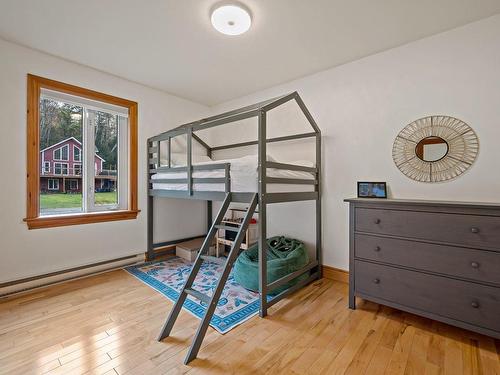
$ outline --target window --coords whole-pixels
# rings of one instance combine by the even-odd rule
[[[137,103],[100,93],[35,76],[28,75],[28,144],[38,144],[38,149],[28,148],[28,198],[26,223],[30,229],[116,220],[134,219],[138,214],[137,203]],[[50,163],[44,162],[51,157],[55,160],[52,173],[61,175],[61,179],[46,179],[47,190],[54,191],[48,196],[45,192],[42,174],[50,170]],[[43,162],[43,169],[38,166]],[[54,194],[59,196],[54,200]]]
[[[73,148],[73,160],[76,161],[81,161],[81,149],[77,147],[79,146],[74,145]]]
[[[59,175],[67,175],[68,173],[68,163],[63,163],[55,162],[54,165],[54,174]]]
[[[63,160],[67,161],[69,157],[69,147],[70,146],[66,145],[61,148],[62,152],[62,160]]]
[[[74,175],[78,175],[77,176],[82,174],[81,164],[77,163],[75,163],[73,167],[74,167]]]
[[[47,182],[48,190],[59,190],[59,180],[57,179],[48,179],[48,184]]]
[[[43,173],[47,174],[50,173],[50,162],[46,161],[45,160],[44,165]]]
[[[61,147],[54,150],[53,153],[53,159],[56,160],[68,161],[69,159],[69,145],[65,145]],[[64,106],[64,103],[60,102],[54,102],[57,103],[62,103]],[[46,101],[48,100],[46,99],[41,99]],[[43,115],[46,115],[46,113],[43,113]]]

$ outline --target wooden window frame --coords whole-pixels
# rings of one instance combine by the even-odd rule
[[[138,106],[136,102],[50,79],[28,74],[27,79],[27,214],[24,220],[27,224],[29,229],[34,229],[103,222],[135,219],[140,211],[138,205]],[[47,89],[127,108],[129,113],[128,121],[129,143],[128,147],[129,159],[128,209],[124,210],[71,214],[45,217],[39,215],[40,204],[39,200],[40,188],[40,153],[39,140],[40,98],[42,89]]]

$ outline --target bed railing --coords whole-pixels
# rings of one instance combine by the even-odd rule
[[[266,193],[265,200],[266,203],[277,203],[298,201],[311,200],[319,200],[319,175],[317,167],[310,167],[285,163],[271,162],[265,161],[266,174],[263,177],[264,185],[266,192],[267,192],[267,184],[314,185],[314,191],[300,192],[287,192]],[[272,177],[267,176],[267,169],[270,168],[285,170],[309,172],[309,173],[313,174],[313,179],[290,178]]]
[[[194,184],[202,183],[207,184],[224,184],[224,194],[232,191],[231,190],[230,163],[217,163],[215,160],[214,164],[192,165],[190,169],[188,166],[170,167],[153,165],[149,170],[149,177],[148,182],[150,190],[153,190],[153,184],[183,184],[187,185],[187,190],[181,190],[171,189],[172,193],[176,195],[184,194],[191,196],[194,192]],[[299,185],[312,185],[316,188],[319,183],[317,176],[317,168],[298,165],[272,162],[265,162],[265,169],[271,168],[284,170],[301,171],[310,172],[314,177],[305,179],[299,178],[265,177],[264,184]],[[290,192],[270,193],[266,194],[266,203],[274,203],[305,200],[315,200],[318,195],[317,191],[311,191],[309,192]],[[219,170],[224,170],[224,177],[208,177],[198,178],[191,175],[196,171],[216,171]],[[187,178],[152,178],[153,174],[160,173],[190,172]],[[213,192],[208,190],[207,193]],[[218,190],[217,192],[223,192]]]
[[[193,186],[197,183],[216,184],[224,184],[225,188],[224,193],[231,192],[230,163],[217,163],[215,160],[213,164],[192,165],[191,145],[192,143],[191,137],[195,137],[194,133],[187,131],[187,142],[188,146],[186,152],[187,166],[181,166],[173,167],[171,161],[171,137],[165,134],[159,139],[148,141],[148,158],[149,162],[148,171],[148,182],[149,190],[153,192],[153,183],[184,184],[188,185],[186,191],[182,190],[171,190],[172,194],[179,198],[181,195],[192,196],[194,192]],[[301,185],[314,185],[316,191],[306,192],[290,192],[270,193],[266,194],[266,201],[269,203],[274,203],[307,200],[314,200],[318,198],[317,186],[319,185],[318,168],[292,164],[266,161],[262,165],[266,170],[270,168],[285,170],[309,172],[314,176],[312,179],[269,177],[264,173],[263,184]],[[224,170],[224,177],[215,177],[193,178],[194,171],[216,171],[218,170]],[[187,172],[186,178],[163,178],[153,179],[152,176],[157,173],[172,173],[174,172]],[[167,165],[161,165],[160,149],[162,140],[167,142]],[[165,196],[169,194],[164,191],[163,193],[154,194]],[[225,194],[217,194],[222,198]],[[206,194],[211,194],[209,190]]]
[[[149,190],[153,189],[153,183],[182,184],[188,185],[186,191],[189,196],[193,195],[193,186],[198,183],[211,184],[224,184],[224,193],[231,192],[230,163],[220,163],[197,165],[172,167],[166,166],[162,166],[159,163],[159,158],[149,160],[156,160],[155,164],[150,164],[148,175],[149,177],[148,182]],[[193,177],[193,173],[196,171],[216,171],[219,170],[224,170],[224,177],[205,177],[201,178]],[[152,176],[157,173],[175,173],[177,172],[187,172],[187,178],[161,178],[153,179]]]

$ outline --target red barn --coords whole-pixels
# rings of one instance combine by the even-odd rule
[[[73,136],[40,151],[40,189],[42,193],[80,193],[82,189],[82,144]],[[115,189],[116,175],[116,171],[103,171],[103,165],[105,160],[96,154],[94,158],[95,168],[95,187],[96,191],[104,190],[111,191]]]

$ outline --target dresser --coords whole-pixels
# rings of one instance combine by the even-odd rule
[[[414,200],[366,199],[346,199],[350,207],[349,307],[355,310],[357,297],[372,301],[491,336],[500,339],[500,205],[491,204]]]

